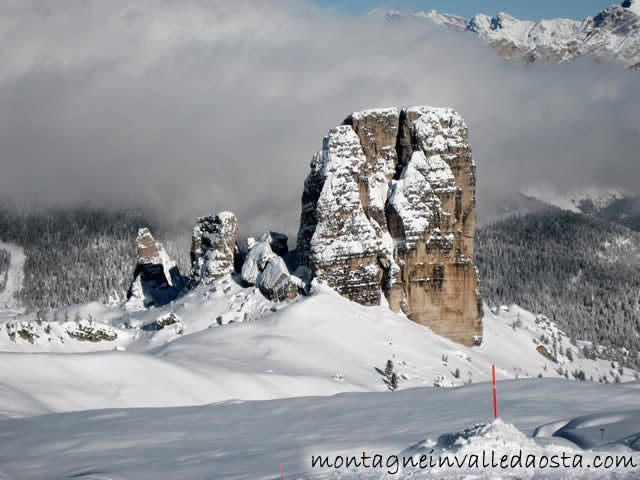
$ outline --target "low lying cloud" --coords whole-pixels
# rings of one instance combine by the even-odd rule
[[[503,61],[470,35],[450,32],[424,22],[389,24],[379,17],[348,18],[296,1],[272,1],[139,0],[135,2],[84,0],[26,2],[7,0],[0,2],[0,196],[28,203],[148,208],[169,224],[191,225],[194,216],[228,209],[238,214],[243,232],[254,234],[268,228],[295,234],[298,227],[301,191],[313,152],[320,149],[323,135],[350,112],[368,107],[425,104],[454,107],[467,119],[478,170],[478,203],[481,216],[489,215],[504,193],[541,183],[561,190],[592,186],[616,186],[637,193],[640,174],[640,83],[637,75],[616,66],[589,63],[523,66]]]

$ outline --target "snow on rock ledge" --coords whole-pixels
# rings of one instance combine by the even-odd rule
[[[475,227],[475,167],[468,142],[468,129],[462,117],[451,109],[420,106],[399,111],[395,108],[367,110],[351,114],[343,124],[330,130],[323,142],[323,149],[314,155],[303,192],[301,221],[298,236],[298,263],[309,268],[315,277],[348,298],[364,305],[379,305],[383,293],[394,311],[402,311],[411,319],[457,342],[473,346],[482,336],[482,304],[477,272],[472,262]]]

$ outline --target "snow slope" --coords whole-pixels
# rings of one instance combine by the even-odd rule
[[[628,411],[615,411],[588,415],[540,426],[534,433],[534,437],[552,437],[564,438],[571,441],[580,447],[585,449],[608,448],[613,449],[622,444],[635,451],[640,451],[640,434],[637,429],[640,424],[640,410],[630,410]]]
[[[310,455],[417,452],[437,445],[440,453],[473,453],[491,448],[512,453],[519,448],[538,455],[567,451],[584,454],[590,463],[596,453],[582,447],[635,455],[640,426],[638,407],[640,384],[632,381],[637,373],[600,360],[588,360],[551,321],[513,306],[486,310],[483,345],[466,349],[383,307],[365,307],[349,301],[323,285],[314,284],[310,297],[300,297],[289,304],[268,302],[256,288],[242,288],[236,279],[227,276],[211,285],[198,287],[165,307],[132,312],[95,303],[54,311],[42,321],[13,309],[0,316],[0,480],[71,478],[111,480],[136,479],[278,479],[280,463],[288,479],[389,479],[385,469],[320,470],[310,468]],[[551,472],[516,471],[510,478],[611,478],[610,473],[559,470]],[[492,413],[490,377],[492,363],[498,368],[500,409],[504,422],[490,423]],[[504,471],[440,470],[437,478],[495,478]],[[391,359],[399,379],[398,391],[390,392],[382,368]],[[580,372],[596,382],[573,382],[561,377]],[[399,478],[431,478],[432,472],[404,472]],[[624,383],[620,385],[595,383],[603,377],[612,383],[617,375]],[[615,478],[632,478],[637,472],[620,471]],[[606,428],[607,442],[596,441],[601,428]]]
[[[166,307],[117,317],[115,310],[104,307],[104,318],[94,305],[93,317],[118,334],[118,340],[93,343],[47,335],[45,329],[68,328],[67,324],[29,322],[40,335],[32,344],[18,335],[12,342],[5,332],[11,322],[0,323],[0,337],[3,351],[0,355],[0,411],[6,417],[89,409],[191,405],[230,400],[259,400],[298,396],[331,395],[341,392],[388,391],[383,371],[387,360],[393,360],[401,389],[426,386],[448,387],[489,380],[492,364],[496,365],[499,379],[572,376],[579,369],[596,381],[605,375],[610,383],[620,373],[604,360],[587,360],[551,322],[515,307],[486,313],[484,339],[481,347],[466,348],[443,338],[382,306],[368,308],[346,300],[327,287],[316,286],[312,295],[287,304],[272,304],[252,288],[244,289],[227,277],[210,287],[202,287]],[[151,327],[156,318],[162,318],[169,312],[175,312],[181,321],[157,331]],[[635,372],[625,368],[620,381],[633,381]],[[552,360],[554,337],[558,352],[556,361]],[[80,352],[84,348],[86,353],[47,353],[43,352]],[[566,356],[571,348],[573,361]]]
[[[17,301],[14,295],[21,290],[23,284],[24,274],[24,265],[26,258],[23,248],[17,245],[0,241],[0,249],[7,250],[10,254],[10,264],[7,279],[7,283],[4,290],[0,292],[0,308],[4,307],[5,309],[12,308],[17,308]]]
[[[460,454],[494,449],[498,452],[522,450],[524,454],[583,454],[587,465],[597,455],[614,453],[632,456],[640,466],[640,454],[611,432],[612,445],[587,452],[562,437],[551,437],[552,429],[531,439],[536,428],[554,422],[584,426],[585,422],[574,418],[604,412],[623,412],[620,417],[630,424],[627,431],[640,432],[640,417],[637,412],[640,384],[606,385],[547,379],[532,380],[499,382],[498,387],[502,423],[488,424],[492,419],[491,384],[485,383],[450,389],[419,388],[396,392],[350,393],[329,397],[308,397],[255,402],[228,402],[199,407],[150,409],[123,409],[80,412],[4,421],[0,425],[0,477],[4,480],[59,479],[178,479],[279,480],[281,464],[286,479],[387,479],[392,478],[497,479],[533,478],[574,479],[638,479],[638,468],[631,471],[572,469],[521,471],[490,470],[460,471],[448,469],[437,472],[406,472],[387,476],[387,469],[357,468],[326,471],[311,468],[311,455],[412,454],[433,444],[438,453],[448,451]],[[616,421],[604,419],[605,426]]]

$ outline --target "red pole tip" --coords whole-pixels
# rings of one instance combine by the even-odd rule
[[[497,420],[498,416],[498,410],[497,397],[496,378],[495,369],[495,365],[492,365],[493,386],[493,391],[494,411],[494,416]]]

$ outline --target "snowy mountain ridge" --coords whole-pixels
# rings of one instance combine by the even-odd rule
[[[553,207],[579,214],[598,218],[604,221],[623,226],[635,232],[640,232],[640,197],[629,193],[621,189],[613,188],[602,188],[592,187],[566,191],[561,193],[555,189],[542,186],[524,188],[520,195],[520,202],[506,201],[504,205],[504,216],[520,213],[527,213],[527,208],[531,211],[541,211]],[[519,207],[518,203],[525,204],[524,208]]]
[[[640,69],[640,2],[636,0],[624,0],[621,5],[613,5],[594,16],[590,16],[581,21],[559,18],[536,22],[517,19],[509,14],[502,12],[493,17],[481,13],[468,20],[462,17],[440,13],[435,10],[409,14],[397,11],[389,11],[384,14],[389,22],[401,21],[408,18],[424,20],[461,32],[470,32],[495,50],[500,56],[526,64],[537,62],[556,63],[572,62],[582,57],[589,57],[599,60],[614,60],[632,69]],[[374,14],[381,14],[378,9]]]
[[[556,207],[576,213],[584,213],[586,214],[605,209],[617,200],[622,200],[630,197],[624,191],[616,189],[586,188],[559,193],[552,189],[541,187],[528,187],[522,190],[523,195],[534,198]]]

